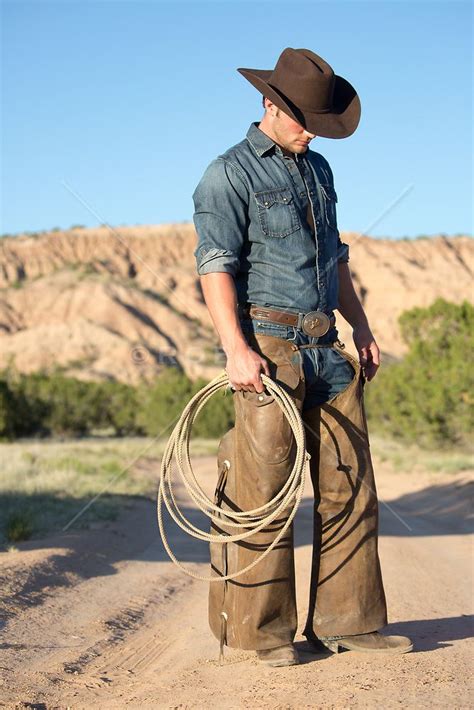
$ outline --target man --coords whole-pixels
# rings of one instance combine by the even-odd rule
[[[341,241],[336,221],[336,196],[331,168],[322,154],[308,149],[314,137],[345,138],[356,130],[360,117],[360,101],[353,87],[317,55],[309,50],[286,48],[273,70],[238,69],[263,96],[265,115],[259,124],[252,123],[245,139],[211,162],[193,195],[198,243],[195,254],[204,297],[227,357],[226,369],[233,392],[236,425],[224,436],[219,446],[216,501],[221,508],[246,511],[268,503],[285,484],[295,459],[294,436],[277,402],[265,391],[261,377],[263,371],[288,391],[304,420],[315,497],[313,554],[308,616],[303,634],[316,649],[401,653],[412,649],[409,638],[381,635],[378,630],[388,622],[377,548],[378,510],[363,398],[364,383],[376,375],[381,355],[352,282],[348,265],[349,247]],[[210,584],[209,621],[214,634],[230,647],[256,650],[260,661],[271,666],[292,665],[299,661],[293,642],[297,627],[292,527],[289,533],[262,562],[237,579]],[[223,576],[247,567],[275,537],[279,526],[274,524],[244,542],[211,546],[211,562],[214,575]],[[337,308],[351,325],[359,360],[348,354],[337,337],[334,312]],[[226,527],[213,525],[213,533],[230,532]]]

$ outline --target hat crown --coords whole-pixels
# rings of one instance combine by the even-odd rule
[[[319,56],[309,50],[286,48],[281,54],[273,71],[268,80],[269,85],[286,96],[303,111],[310,111],[318,113],[328,112],[332,110],[335,82],[335,75],[331,66]]]

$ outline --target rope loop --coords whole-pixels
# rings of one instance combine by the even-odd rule
[[[162,459],[157,500],[157,512],[158,524],[163,544],[171,560],[185,573],[192,578],[210,583],[227,581],[238,577],[249,571],[261,561],[276,547],[291,525],[303,495],[307,464],[311,455],[306,451],[304,426],[299,411],[289,394],[277,383],[265,374],[260,375],[264,385],[273,396],[289,421],[297,444],[295,461],[291,472],[283,487],[268,503],[255,509],[239,512],[222,509],[211,500],[202,489],[192,469],[189,447],[192,428],[194,421],[203,407],[218,390],[229,387],[229,379],[225,370],[195,394],[183,411],[169,439]],[[268,526],[285,511],[290,510],[287,520],[274,539],[258,558],[241,570],[224,576],[204,577],[185,567],[177,558],[171,549],[165,532],[163,520],[163,504],[177,525],[190,536],[208,543],[221,545],[246,540]],[[236,530],[235,534],[212,534],[193,525],[180,510],[173,488],[172,469],[173,458],[181,480],[195,506],[212,521]]]

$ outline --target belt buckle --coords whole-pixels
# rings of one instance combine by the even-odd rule
[[[304,316],[301,327],[304,333],[312,337],[318,337],[327,333],[330,326],[330,318],[324,312],[316,311],[311,311]]]

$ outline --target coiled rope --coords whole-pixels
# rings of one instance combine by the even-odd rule
[[[215,504],[203,491],[196,478],[191,465],[189,448],[191,432],[194,420],[211,397],[220,389],[230,387],[228,374],[224,371],[200,390],[187,404],[169,439],[162,461],[157,500],[157,513],[159,529],[164,546],[171,560],[186,574],[195,579],[207,582],[221,582],[237,578],[250,570],[266,557],[284,536],[295,516],[303,495],[306,474],[305,467],[310,456],[305,447],[305,430],[299,411],[288,393],[267,375],[261,375],[264,385],[275,399],[287,418],[296,440],[296,456],[292,470],[285,484],[271,501],[261,507],[246,511],[239,512],[224,510]],[[235,543],[247,539],[267,527],[290,507],[287,520],[274,539],[258,558],[244,568],[234,573],[223,576],[206,577],[198,574],[182,565],[171,550],[167,539],[163,521],[163,503],[176,524],[191,537],[213,544]],[[173,457],[176,461],[177,470],[192,501],[212,521],[237,530],[236,534],[212,534],[193,525],[180,510],[173,490],[172,469]]]

